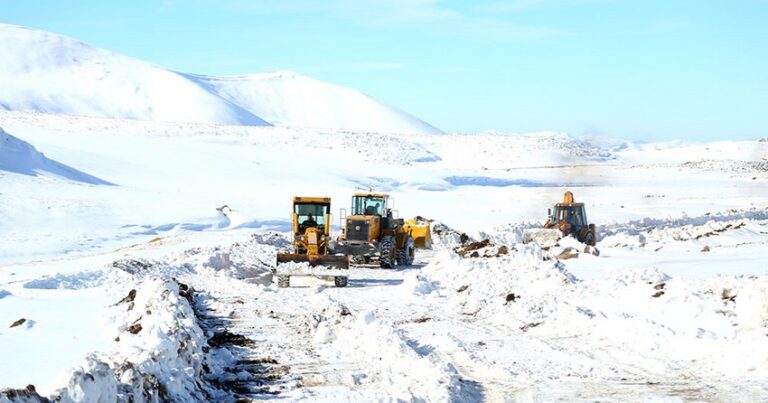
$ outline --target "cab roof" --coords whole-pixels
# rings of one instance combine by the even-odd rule
[[[294,196],[293,199],[293,203],[302,203],[325,204],[330,204],[331,202],[331,198],[327,197],[312,197],[298,196]]]
[[[388,198],[389,196],[388,194],[382,193],[361,192],[360,192],[353,194],[353,197],[367,197]]]

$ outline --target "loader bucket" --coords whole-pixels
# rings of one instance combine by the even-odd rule
[[[524,231],[523,236],[523,243],[537,243],[541,248],[546,249],[556,245],[561,238],[562,240],[562,232],[557,229],[551,228],[549,229],[529,229]]]
[[[300,263],[307,262],[311,266],[324,266],[328,268],[339,269],[349,269],[349,260],[348,256],[342,256],[326,255],[311,257],[309,255],[303,254],[279,253],[277,256],[277,265],[284,263],[293,262]]]
[[[407,220],[404,225],[403,228],[406,233],[409,233],[414,240],[415,247],[421,249],[431,249],[432,245],[431,232],[429,223],[418,223],[414,220]]]

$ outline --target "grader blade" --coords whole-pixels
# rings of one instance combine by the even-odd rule
[[[281,253],[277,255],[277,265],[278,265],[290,262],[301,263],[307,262],[311,267],[318,266],[322,266],[335,269],[349,269],[349,260],[347,256],[339,256],[327,255],[312,257],[305,254],[299,254]]]

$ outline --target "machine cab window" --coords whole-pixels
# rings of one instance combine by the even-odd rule
[[[308,203],[304,204],[294,204],[294,211],[298,217],[298,222],[302,231],[311,227],[316,227],[322,230],[326,224],[325,221],[326,216],[329,212],[329,205],[323,204]]]
[[[386,208],[386,200],[384,197],[370,196],[354,196],[352,199],[352,204],[351,215],[372,215],[383,216]]]

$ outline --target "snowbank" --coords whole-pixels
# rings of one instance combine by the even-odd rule
[[[56,398],[63,402],[154,401],[196,401],[207,400],[209,391],[200,381],[202,371],[203,347],[208,344],[196,321],[195,315],[187,298],[191,298],[187,288],[174,281],[150,280],[143,283],[115,306],[112,321],[112,330],[115,342],[113,351],[90,354],[81,366],[73,372],[65,387],[58,391]]]
[[[74,181],[97,185],[109,185],[110,183],[82,172],[53,160],[47,158],[30,144],[5,132],[1,127],[0,129],[0,171],[5,171],[27,175],[35,176],[39,173],[46,173],[66,178]]]

